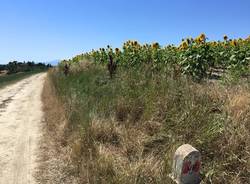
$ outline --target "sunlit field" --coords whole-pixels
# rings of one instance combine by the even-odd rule
[[[136,41],[129,41],[123,44],[122,48],[114,48],[110,46],[79,55],[69,60],[63,60],[56,69],[51,70],[48,75],[50,83],[55,95],[63,105],[67,122],[61,138],[71,150],[70,157],[73,167],[69,172],[83,183],[87,182],[92,183],[172,183],[170,176],[174,151],[182,144],[188,143],[196,147],[202,153],[202,169],[201,177],[203,183],[249,183],[249,152],[250,90],[249,90],[250,39],[229,39],[226,35],[222,41],[208,41],[204,33],[196,38],[183,39],[182,43],[178,46],[171,45],[161,46],[157,43],[142,45]]]

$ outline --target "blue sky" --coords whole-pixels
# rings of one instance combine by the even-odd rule
[[[68,58],[80,53],[96,48],[103,47],[109,44],[115,47],[120,47],[123,42],[129,39],[135,39],[141,42],[149,42],[158,41],[161,45],[170,44],[178,44],[183,37],[196,36],[203,31],[210,39],[215,40],[221,39],[225,33],[230,37],[247,37],[250,33],[250,0],[0,0],[0,63],[5,63],[13,60],[24,61],[22,60],[47,61]]]

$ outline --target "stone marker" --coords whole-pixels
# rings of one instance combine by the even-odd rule
[[[174,156],[172,171],[171,178],[178,184],[199,184],[200,182],[200,174],[201,160],[201,156],[199,151],[190,145],[188,144],[184,144],[177,149]]]

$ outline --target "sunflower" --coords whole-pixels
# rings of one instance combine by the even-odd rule
[[[187,40],[186,40],[182,42],[179,48],[181,50],[187,49],[189,44],[188,44]]]
[[[182,45],[182,46],[185,50],[188,46],[188,42],[186,41],[184,41]]]
[[[237,46],[237,41],[235,39],[231,41],[231,45],[233,46]]]
[[[152,48],[154,49],[158,49],[160,47],[158,42],[156,42],[152,44]]]
[[[206,40],[206,36],[203,32],[198,38],[201,43],[204,43]]]
[[[115,50],[116,54],[120,53],[120,52],[119,48],[115,48]]]
[[[131,42],[129,41],[131,40],[127,41],[123,44],[123,49],[127,49],[130,45]]]
[[[213,46],[217,46],[218,44],[215,40],[213,43]]]
[[[226,35],[223,36],[224,41],[227,41],[228,40],[228,36]]]
[[[195,38],[194,42],[197,44],[201,43],[200,42],[200,40],[198,36],[197,38]]]
[[[135,41],[133,42],[134,46],[137,46],[139,44],[137,43],[139,42]]]
[[[204,33],[200,34],[197,38],[196,37],[194,41],[196,44],[205,43],[206,39],[206,35]]]

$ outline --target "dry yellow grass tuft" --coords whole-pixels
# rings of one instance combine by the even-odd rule
[[[227,109],[229,113],[231,118],[236,122],[246,121],[242,118],[247,118],[248,116],[246,115],[250,113],[250,92],[245,89],[241,89],[243,88],[237,89],[237,88],[229,92],[228,97],[228,102]]]

